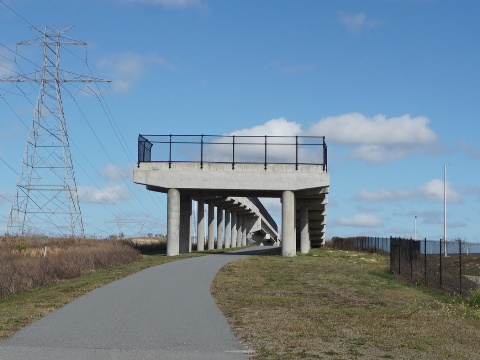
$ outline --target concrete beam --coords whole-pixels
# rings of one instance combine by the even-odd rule
[[[220,189],[229,190],[231,195],[235,190],[244,191],[250,189],[255,190],[255,196],[260,196],[262,191],[278,192],[279,194],[286,190],[293,191],[303,190],[309,195],[317,188],[317,195],[324,188],[329,186],[329,174],[325,172],[321,166],[300,164],[297,171],[294,164],[269,164],[265,171],[263,164],[237,164],[233,170],[231,164],[219,163],[203,163],[203,169],[198,162],[186,163],[166,163],[150,162],[146,163],[142,162],[134,172],[134,182],[155,187],[164,192],[171,188],[186,189],[197,189],[217,191]],[[170,176],[162,176],[163,172],[168,172]]]

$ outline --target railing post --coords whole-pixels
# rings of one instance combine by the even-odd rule
[[[169,137],[169,169],[171,169],[172,159],[172,134],[170,134]]]
[[[267,135],[265,135],[265,153],[264,166],[264,170],[267,170]]]
[[[326,173],[328,171],[327,160],[327,146],[325,140],[325,136],[323,136],[323,169]]]
[[[143,144],[141,140],[141,136],[139,133],[138,139],[137,156],[137,166],[139,169],[140,165],[139,166],[140,162],[144,160],[144,154],[145,150],[143,148],[143,152],[141,149],[141,146],[142,144],[144,148],[144,143]]]
[[[201,138],[201,169],[203,169],[203,150],[204,140],[204,136],[202,133]]]
[[[298,135],[294,138],[296,138],[296,157],[295,170],[298,170]]]
[[[235,135],[233,135],[232,140],[232,170],[236,169],[235,168]]]

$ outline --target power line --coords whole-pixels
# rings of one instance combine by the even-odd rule
[[[2,4],[12,12],[28,24],[33,28],[38,31],[41,31],[34,25],[18,13],[6,4],[5,3],[4,1],[0,0],[1,5]]]
[[[128,148],[127,143],[111,111],[109,106],[101,92],[97,83],[94,84],[97,88],[99,95],[98,95],[100,103],[106,104],[104,108],[102,104],[102,106],[111,126],[115,133],[121,145],[124,152],[130,160],[133,168],[135,163],[134,158],[131,153],[127,152],[126,147]],[[160,208],[149,191],[147,193],[152,201],[162,214],[165,218],[166,216],[162,208]],[[87,67],[92,75],[92,71],[88,63],[86,62]],[[116,127],[121,138],[121,140],[118,136],[115,128]],[[159,200],[163,206],[166,206],[160,198]],[[115,127],[113,126],[114,123]]]
[[[0,156],[0,161],[1,161],[13,172],[18,176],[19,175],[17,171],[11,166]]]

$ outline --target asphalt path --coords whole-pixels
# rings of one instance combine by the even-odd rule
[[[227,263],[255,254],[268,251],[269,247],[256,247],[234,252],[204,256],[176,261],[150,268],[99,288],[81,297],[28,326],[0,343],[0,360],[7,360],[98,360],[196,359],[200,360],[231,359],[248,359],[249,350],[236,339],[224,317],[216,305],[210,293],[211,282],[218,271]]]

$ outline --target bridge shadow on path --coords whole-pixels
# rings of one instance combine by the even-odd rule
[[[281,255],[281,247],[273,246],[255,246],[255,247],[237,250],[225,252],[219,254],[226,255],[253,255],[268,256]]]

